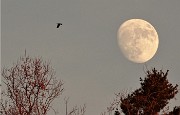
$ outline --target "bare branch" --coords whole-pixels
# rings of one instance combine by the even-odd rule
[[[53,107],[51,107],[51,105],[52,101],[62,94],[63,90],[63,83],[60,79],[60,81],[56,80],[55,76],[55,73],[53,69],[50,65],[49,63],[45,62],[40,58],[29,58],[31,57],[25,55],[25,57],[21,57],[19,61],[9,69],[6,68],[2,69],[2,73],[3,81],[5,85],[7,90],[4,94],[5,97],[2,99],[5,101],[1,101],[2,114],[9,115],[14,115],[15,113],[19,115],[46,115],[48,110]],[[8,103],[6,103],[6,100],[8,100]]]

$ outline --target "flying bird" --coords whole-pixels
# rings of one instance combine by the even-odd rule
[[[57,28],[59,28],[62,24],[63,23],[57,23]]]

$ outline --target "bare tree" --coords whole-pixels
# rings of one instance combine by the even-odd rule
[[[79,106],[74,106],[69,112],[68,109],[68,104],[69,98],[65,98],[64,101],[65,99],[66,111],[66,115],[85,115],[86,107],[85,103],[83,106],[77,107]]]
[[[10,68],[3,68],[2,71],[2,78],[4,85],[6,89],[2,95],[1,106],[2,111],[1,111],[3,115],[46,115],[48,110],[51,109],[51,105],[52,101],[61,95],[63,91],[63,83],[61,80],[57,80],[55,76],[55,72],[51,66],[49,65],[51,64],[44,61],[40,58],[32,58],[28,56],[27,57],[25,53],[25,56],[21,57],[20,58],[16,64],[15,64]]]
[[[118,93],[115,93],[115,97],[108,107],[106,109],[103,113],[102,111],[100,115],[114,115],[116,110],[118,109],[119,110],[120,109],[121,99],[121,98],[125,98],[128,94],[129,91],[128,90],[124,90]]]
[[[85,103],[84,105],[79,107],[75,106],[73,107],[71,111],[69,111],[68,115],[85,115],[86,107]]]

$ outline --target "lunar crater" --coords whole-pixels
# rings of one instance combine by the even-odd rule
[[[152,25],[146,21],[139,19],[132,19],[123,23],[120,27],[118,31],[118,43],[120,47],[121,50],[125,56],[127,58],[131,61],[138,63],[142,63],[147,61],[151,59],[155,54],[157,50],[159,41],[157,32],[156,31]]]

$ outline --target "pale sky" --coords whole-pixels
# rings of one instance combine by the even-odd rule
[[[151,60],[146,63],[148,68],[155,67],[158,69],[170,70],[168,78],[171,83],[180,85],[180,39],[179,35],[180,31],[180,17],[179,13],[180,9],[180,0],[2,0],[1,7],[1,33],[1,62],[2,66],[10,67],[20,56],[24,55],[25,48],[30,56],[42,56],[44,60],[50,60],[52,65],[56,71],[56,77],[63,80],[65,83],[64,85],[65,91],[61,97],[54,104],[54,108],[64,115],[65,109],[63,98],[65,97],[69,97],[69,109],[74,105],[82,105],[86,102],[86,115],[98,115],[106,109],[115,96],[114,93],[117,93],[123,90],[132,90],[140,87],[139,77],[144,77],[145,75],[143,69],[144,64],[138,64],[131,62],[125,58],[118,47],[117,38],[117,32],[120,25],[125,21],[132,18],[141,18],[151,23],[157,31],[159,36],[159,47],[157,52]],[[180,93],[176,95],[177,101],[170,101],[170,106],[180,105]],[[59,22],[63,24],[58,30],[56,27],[56,23]],[[53,115],[52,111],[47,115]]]

